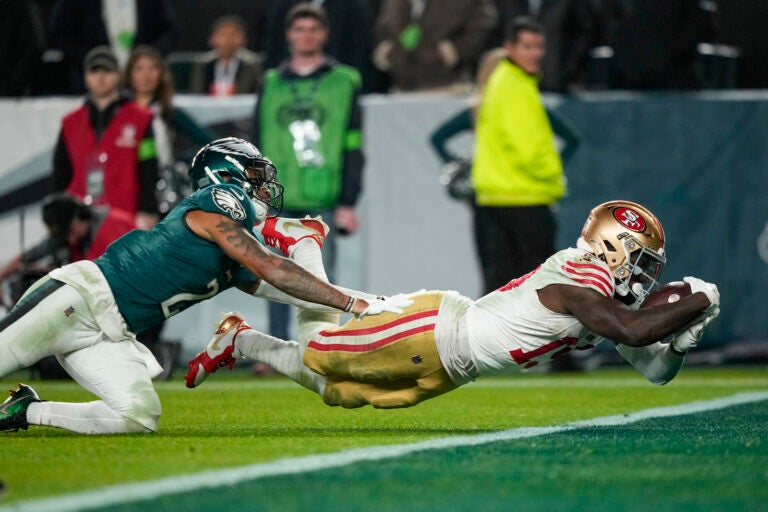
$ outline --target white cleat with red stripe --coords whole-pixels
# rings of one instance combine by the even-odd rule
[[[204,350],[188,362],[188,371],[185,378],[187,388],[193,388],[199,386],[210,374],[216,372],[221,366],[228,366],[231,371],[239,354],[235,344],[237,336],[241,331],[252,329],[242,318],[234,314],[225,314],[226,316],[219,324],[213,337]]]
[[[261,234],[266,244],[280,250],[285,256],[290,257],[299,241],[306,239],[314,239],[321,248],[330,229],[320,215],[312,219],[308,216],[302,219],[274,217],[267,219],[254,227],[254,231]]]

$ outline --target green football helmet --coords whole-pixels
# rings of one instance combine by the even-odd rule
[[[224,183],[234,184],[242,188],[251,199],[256,209],[256,219],[258,224],[268,217],[278,216],[282,208],[283,194],[283,186],[278,182],[277,171],[273,163],[252,144],[242,139],[231,137],[227,137],[212,142],[200,149],[193,159],[189,172],[189,178],[195,191],[215,184]]]

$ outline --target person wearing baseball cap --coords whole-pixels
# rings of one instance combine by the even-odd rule
[[[134,102],[120,87],[121,75],[117,57],[109,46],[103,45],[88,50],[83,62],[85,83],[88,91],[84,104],[64,117],[54,154],[52,184],[52,192],[65,191],[89,205],[107,206],[125,211],[134,218],[137,226],[143,229],[150,229],[158,220],[158,205],[156,191],[159,169],[152,126],[153,113]]]
[[[117,72],[119,67],[117,59],[115,55],[108,46],[103,45],[92,48],[85,56],[83,68],[86,73],[99,69],[105,70],[109,72]]]

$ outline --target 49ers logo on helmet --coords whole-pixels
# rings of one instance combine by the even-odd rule
[[[623,207],[618,207],[613,212],[614,218],[628,229],[635,232],[643,232],[646,228],[646,222],[640,214],[631,208]]]

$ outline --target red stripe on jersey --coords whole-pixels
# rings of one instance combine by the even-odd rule
[[[589,285],[596,287],[604,293],[608,297],[612,297],[612,291],[606,289],[603,283],[601,282],[589,279],[579,279],[575,278],[572,280],[582,284]]]
[[[537,272],[541,268],[540,264],[536,269],[520,277],[514,279],[510,281],[505,285],[496,290],[502,292],[508,291],[515,288],[520,286]]]
[[[511,356],[519,366],[529,362],[533,359],[553,351],[561,347],[565,347],[567,349],[563,353],[570,351],[570,347],[576,345],[579,340],[575,337],[567,337],[553,341],[528,352],[523,351],[523,349],[516,349],[509,352]],[[534,366],[535,364],[526,367]]]
[[[572,277],[573,280],[583,284],[592,285],[603,291],[604,294],[609,297],[613,295],[614,287],[612,281],[605,277],[610,275],[603,268],[594,265],[576,264],[567,261],[565,265],[561,267],[564,271],[575,276],[579,276],[581,278]],[[597,271],[597,273],[576,269],[570,267],[578,267],[587,270]]]
[[[372,343],[364,344],[345,344],[341,343],[329,344],[322,344],[314,340],[309,342],[308,347],[318,351],[326,352],[333,351],[358,352],[364,352],[376,349],[398,341],[406,337],[417,334],[429,331],[435,328],[435,324],[427,324],[397,333]]]
[[[347,329],[339,331],[321,331],[320,335],[324,337],[345,337],[374,334],[412,321],[438,315],[438,309],[431,309],[407,315],[401,316],[396,319],[386,323],[367,328],[355,329]]]
[[[598,265],[592,264],[574,263],[576,262],[567,261],[566,264],[576,270],[581,269],[585,269],[595,271],[600,275],[602,275],[604,280],[608,283],[613,283],[610,272],[605,269],[605,268]]]

